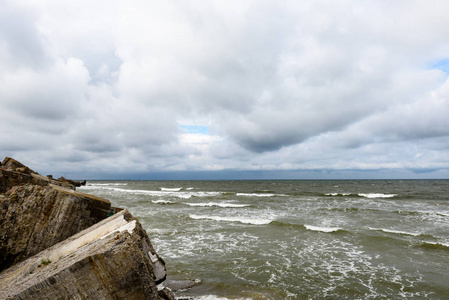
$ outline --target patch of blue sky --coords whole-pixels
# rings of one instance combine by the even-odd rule
[[[185,125],[180,125],[180,128],[182,132],[192,134],[200,134],[209,135],[209,131],[207,126],[186,125]]]
[[[449,75],[449,58],[445,58],[437,61],[430,64],[430,69],[437,69],[442,71]]]

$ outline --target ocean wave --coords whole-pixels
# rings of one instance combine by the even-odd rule
[[[125,186],[128,184],[126,183],[87,183],[87,186]]]
[[[203,207],[211,207],[215,206],[225,208],[237,208],[248,207],[251,205],[249,204],[238,204],[234,203],[218,202],[209,202],[205,203],[183,203],[190,206]]]
[[[264,194],[269,193],[274,194],[274,191],[270,190],[255,190],[254,193],[266,193]]]
[[[163,195],[165,194],[160,191],[142,190],[131,189],[117,188],[111,187],[106,188],[117,192],[136,194],[140,194],[157,195]]]
[[[188,216],[191,218],[197,220],[209,220],[220,221],[233,222],[237,222],[245,224],[260,225],[264,225],[269,224],[274,220],[270,219],[259,219],[240,217],[231,217],[211,216],[190,215]]]
[[[391,198],[397,196],[397,194],[392,194],[374,193],[359,193],[358,195],[361,197],[373,199],[371,198]]]
[[[179,198],[186,199],[188,199],[192,197],[194,195],[188,193],[184,193],[175,195],[173,195]]]
[[[441,242],[435,242],[426,241],[422,242],[418,245],[421,247],[429,249],[444,250],[449,250],[449,243]]]
[[[290,227],[295,227],[303,229],[314,231],[326,232],[327,233],[341,231],[346,231],[341,228],[337,227],[323,227],[308,225],[293,223],[288,223],[290,222],[276,220],[271,222],[272,225]]]
[[[181,191],[182,189],[182,187],[176,188],[170,188],[160,187],[160,190],[163,191],[174,192]]]
[[[335,232],[342,230],[341,228],[337,227],[323,227],[308,225],[304,225],[305,228],[312,231],[316,231],[328,233]]]
[[[280,226],[291,227],[297,227],[304,228],[304,225],[302,224],[291,223],[284,221],[275,220],[270,223],[272,225]]]
[[[448,213],[444,213],[431,211],[415,211],[399,210],[395,210],[394,213],[402,215],[418,216],[421,215],[434,216],[445,217],[449,217],[449,215]]]
[[[221,297],[214,295],[204,295],[202,296],[195,296],[192,298],[190,299],[199,300],[226,300],[235,299],[233,298],[229,298]],[[251,300],[251,298],[238,298],[238,300]]]
[[[397,194],[393,194],[375,193],[338,193],[332,192],[334,193],[327,193],[323,194],[326,196],[337,197],[360,197],[372,199],[377,198],[391,198],[397,196]]]
[[[397,210],[396,210],[392,212],[396,214],[407,215],[414,216],[423,214],[422,212],[414,211]]]
[[[339,197],[348,196],[355,196],[358,194],[344,193],[326,193],[323,195],[328,196],[341,196]]]
[[[161,200],[162,199],[158,200],[152,200],[151,202],[155,204],[176,204],[176,202],[165,200]]]
[[[342,208],[336,207],[332,208],[324,208],[327,210],[334,212],[357,212],[364,209],[353,207],[344,207]],[[370,209],[365,209],[368,210]]]
[[[161,197],[168,196],[180,198],[184,199],[188,199],[192,197],[213,197],[221,195],[221,192],[195,192],[191,191],[189,192],[170,190],[147,190],[135,189],[131,189],[112,187],[101,187],[99,188],[107,189],[122,193],[139,194]],[[180,188],[175,188],[178,189]]]
[[[402,235],[417,236],[421,236],[424,234],[420,233],[408,232],[404,231],[388,229],[378,228],[373,228],[369,227],[369,230],[376,231],[381,231],[387,233],[398,234]]]
[[[279,196],[283,196],[279,194],[265,193],[236,193],[237,196],[241,196],[256,197],[268,197]]]

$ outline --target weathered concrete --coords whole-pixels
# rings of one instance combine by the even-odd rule
[[[174,299],[169,291],[158,291],[156,284],[165,279],[166,274],[164,261],[157,255],[140,223],[124,210],[79,233],[0,273],[0,299],[65,299],[69,298],[78,299]]]
[[[0,271],[45,249],[85,229],[106,218],[111,209],[111,205],[108,200],[51,184],[46,186],[27,184],[12,187],[0,200],[0,246]]]

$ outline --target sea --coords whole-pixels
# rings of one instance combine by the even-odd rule
[[[207,300],[220,299],[449,299],[449,180],[239,180],[235,181],[91,181],[77,190],[109,199],[114,206],[126,208],[141,222],[158,254],[165,260],[169,280],[193,280],[199,285],[175,292],[176,297]]]

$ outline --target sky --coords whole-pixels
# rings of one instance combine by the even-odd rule
[[[83,179],[344,179],[449,178],[449,1],[427,0],[367,1],[281,0],[277,1],[191,0],[88,0],[0,0],[0,158],[13,157],[41,174]]]

